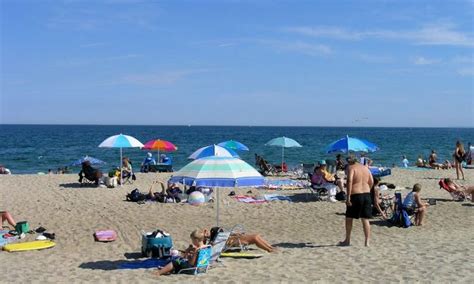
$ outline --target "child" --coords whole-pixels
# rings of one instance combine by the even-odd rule
[[[192,244],[183,252],[181,256],[173,257],[171,262],[167,264],[167,265],[163,267],[158,269],[156,273],[158,276],[171,273],[171,272],[178,273],[181,269],[191,268],[196,266],[197,257],[199,249],[200,249],[206,246],[204,243],[204,232],[200,230],[194,230],[190,235],[191,240]]]
[[[418,226],[422,226],[426,213],[426,207],[430,204],[424,203],[422,203],[420,195],[421,187],[421,185],[417,183],[413,186],[413,190],[406,196],[404,201],[403,204],[403,208],[406,210],[409,215],[415,214],[415,225]]]

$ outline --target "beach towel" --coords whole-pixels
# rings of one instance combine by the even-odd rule
[[[270,189],[283,189],[287,190],[294,189],[298,189],[305,188],[305,186],[304,182],[296,180],[288,179],[266,179],[263,188]]]
[[[235,199],[240,202],[252,204],[258,204],[264,203],[268,202],[264,199],[256,199],[255,197],[246,195],[237,195],[239,196],[234,196],[234,200]]]
[[[10,243],[14,242],[20,238],[18,236],[6,237],[5,239],[4,235],[8,234],[9,230],[0,230],[0,248],[1,248],[6,245]]]
[[[268,201],[287,201],[291,202],[292,201],[290,197],[289,196],[274,194],[265,194],[264,197],[265,200]]]
[[[118,268],[119,269],[142,269],[157,268],[158,266],[162,266],[162,267],[168,264],[171,260],[169,259],[165,259],[149,258],[151,259],[132,261],[120,264]]]

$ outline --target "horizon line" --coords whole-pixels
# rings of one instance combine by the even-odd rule
[[[37,123],[0,123],[0,126],[7,125],[13,126],[17,125],[22,126],[167,126],[190,127],[291,127],[298,128],[296,127],[304,128],[302,127],[319,128],[327,127],[342,128],[452,128],[469,129],[473,129],[474,126],[351,126],[343,125],[337,126],[307,125],[224,125],[202,124],[161,124],[163,125],[155,124],[91,124],[79,124],[75,123],[67,124],[59,124]]]

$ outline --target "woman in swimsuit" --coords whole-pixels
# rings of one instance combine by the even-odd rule
[[[459,172],[461,172],[463,181],[464,179],[464,173],[462,167],[462,163],[464,159],[465,151],[463,145],[460,141],[457,141],[456,143],[456,147],[453,155],[454,159],[454,164],[456,171],[457,178],[459,181]]]

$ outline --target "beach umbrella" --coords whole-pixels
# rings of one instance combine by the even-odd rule
[[[227,140],[229,141],[225,141],[218,144],[217,145],[222,147],[236,151],[249,151],[249,148],[245,145],[237,141],[231,140]]]
[[[378,146],[373,143],[366,140],[353,137],[346,136],[338,140],[331,143],[326,149],[327,153],[331,153],[340,152],[344,153],[355,152],[374,152],[378,150]]]
[[[103,141],[99,146],[100,147],[111,148],[120,148],[120,184],[122,185],[122,148],[142,148],[144,145],[139,141],[135,138],[131,136],[120,134],[119,135],[115,135],[108,138]]]
[[[219,191],[218,187],[247,187],[260,186],[264,185],[264,178],[259,172],[250,165],[244,161],[233,157],[221,157],[211,156],[195,160],[191,162],[178,171],[170,178],[170,182],[178,182],[188,186],[205,187],[211,187],[216,188],[216,223],[219,227]]]
[[[282,148],[282,168],[283,170],[284,156],[284,148],[297,147],[302,147],[298,142],[290,138],[284,137],[285,136],[281,137],[278,137],[273,139],[269,141],[264,145],[269,146],[277,146]]]
[[[88,161],[92,165],[98,165],[107,164],[103,161],[92,157],[86,155],[86,156],[83,157],[71,163],[70,166],[81,166],[83,162]]]
[[[214,156],[223,157],[232,157],[239,158],[238,154],[234,151],[217,145],[210,145],[198,149],[187,158],[190,159],[198,159],[206,157]]]
[[[157,140],[152,140],[145,143],[143,148],[141,149],[153,150],[157,150],[157,163],[159,160],[160,151],[165,152],[173,152],[177,150],[178,148],[172,143],[168,141],[164,140],[156,139]]]

